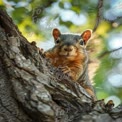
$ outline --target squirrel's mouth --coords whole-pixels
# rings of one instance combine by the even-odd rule
[[[65,54],[59,55],[65,58],[75,57],[77,55],[75,55],[69,53]]]

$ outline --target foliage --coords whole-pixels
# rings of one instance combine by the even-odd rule
[[[97,7],[98,1],[96,0],[58,0],[60,1],[52,0],[47,1],[45,0],[20,0],[22,1],[14,0],[3,0],[5,1],[0,1],[0,7],[6,9],[9,14],[10,14],[14,21],[18,26],[20,30],[26,38],[30,41],[37,41],[38,44],[40,40],[41,41],[50,40],[50,34],[51,30],[55,27],[59,28],[64,32],[68,32],[66,31],[80,33],[84,30],[88,28],[89,28],[93,29],[95,25],[96,21],[96,17],[98,10],[98,5]],[[103,6],[101,10],[102,12],[101,16],[99,17],[101,20],[99,25],[95,33],[94,34],[93,42],[89,43],[89,49],[92,53],[92,59],[96,59],[97,58],[101,61],[100,66],[96,72],[96,74],[94,78],[95,86],[97,95],[99,99],[104,98],[111,96],[118,96],[122,101],[122,95],[121,97],[122,89],[121,91],[122,85],[122,83],[119,84],[120,87],[116,87],[114,86],[109,82],[108,81],[108,77],[112,71],[112,70],[116,69],[116,72],[122,76],[122,73],[117,71],[121,69],[116,67],[118,62],[122,67],[122,62],[121,57],[116,58],[111,56],[111,53],[105,53],[105,55],[101,55],[105,52],[112,50],[111,46],[110,45],[110,39],[111,35],[115,35],[116,36],[117,34],[121,35],[122,31],[122,26],[120,26],[122,23],[122,17],[121,19],[122,14],[121,7],[122,9],[122,4],[121,0],[119,0],[115,2],[111,0],[107,0],[109,1],[103,1]],[[122,40],[118,46],[122,47]],[[121,79],[117,78],[122,82],[122,77]],[[122,52],[117,52],[120,53]]]

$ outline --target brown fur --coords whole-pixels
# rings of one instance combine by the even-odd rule
[[[58,49],[54,51],[53,50],[48,52],[49,51],[45,52],[45,53],[46,58],[49,58],[53,66],[57,67],[61,67],[64,71],[64,73],[67,72],[65,73],[69,73],[70,78],[75,81],[78,79],[82,72],[83,68],[83,64],[85,60],[85,55],[82,53],[78,51],[76,51],[77,55],[75,56],[68,56],[70,57],[66,56],[63,56],[59,55],[59,51]]]

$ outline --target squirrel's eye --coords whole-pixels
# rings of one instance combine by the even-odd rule
[[[61,40],[56,40],[57,45],[60,41]]]
[[[82,39],[80,42],[80,45],[84,45],[84,41]]]

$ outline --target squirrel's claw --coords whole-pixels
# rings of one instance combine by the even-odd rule
[[[62,72],[63,73],[68,77],[71,79],[72,79],[73,75],[72,77],[71,69],[67,66],[63,66],[65,67],[60,67],[60,68]]]
[[[65,67],[60,67],[61,71],[65,74],[69,73],[70,71],[71,73],[71,69],[67,66],[63,66]]]

